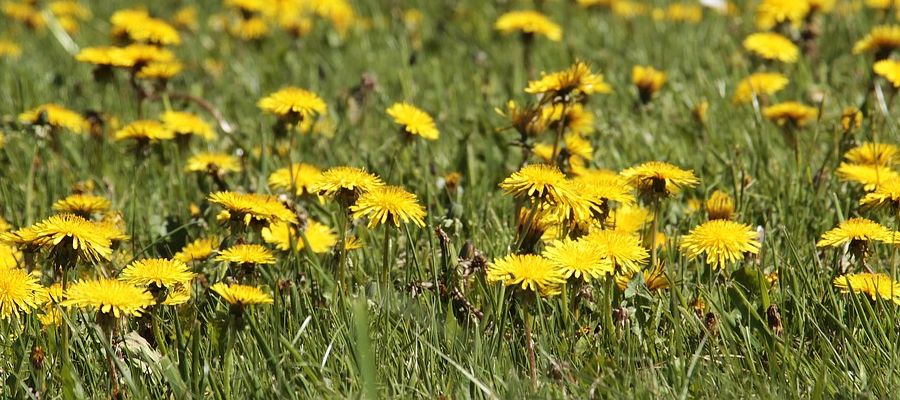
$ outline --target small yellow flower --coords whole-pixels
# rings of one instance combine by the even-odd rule
[[[717,190],[710,195],[705,204],[705,206],[709,220],[714,220],[719,219],[724,220],[728,220],[732,219],[734,211],[734,202],[730,195],[724,192]]]
[[[873,191],[865,195],[860,201],[860,205],[869,208],[875,208],[890,207],[900,216],[900,178],[893,178],[882,183]]]
[[[320,196],[328,198],[335,198],[343,207],[348,207],[354,203],[364,193],[384,185],[381,179],[377,176],[359,168],[343,166],[331,168],[323,172],[311,187],[310,191],[315,193]]]
[[[233,36],[245,41],[250,41],[259,40],[269,35],[270,29],[266,20],[260,17],[254,17],[246,19],[240,18],[228,26],[228,32]]]
[[[632,68],[632,82],[638,89],[642,102],[649,102],[653,95],[659,91],[666,82],[667,78],[665,73],[656,69],[651,66],[643,66],[637,65]]]
[[[799,26],[810,11],[810,3],[806,0],[764,0],[757,6],[756,15],[756,24],[759,29],[764,30],[769,30],[782,23],[789,23],[795,26]]]
[[[647,223],[652,222],[653,216],[649,210],[634,204],[626,204],[616,209],[607,219],[606,224],[614,230],[630,234],[636,234],[640,232]]]
[[[0,268],[0,319],[6,320],[12,317],[18,317],[19,313],[29,313],[43,303],[45,292],[35,276],[27,272],[23,269],[15,268]]]
[[[71,213],[83,216],[89,216],[96,213],[101,213],[109,210],[111,206],[110,201],[104,197],[87,194],[75,194],[59,200],[53,204],[52,210],[63,213]]]
[[[836,172],[837,176],[842,180],[856,182],[863,185],[864,190],[869,191],[873,191],[882,183],[900,177],[900,173],[893,170],[889,166],[879,165],[855,164],[845,163],[841,163]]]
[[[18,119],[23,122],[36,125],[48,125],[55,128],[60,128],[68,130],[74,133],[81,133],[87,131],[89,124],[81,115],[76,112],[56,104],[45,104],[27,111],[19,115]]]
[[[208,141],[215,140],[217,136],[215,131],[210,124],[198,116],[189,112],[173,111],[166,111],[159,117],[165,128],[170,131],[179,136],[188,135],[198,136]]]
[[[841,125],[843,128],[845,133],[849,133],[853,130],[860,128],[862,124],[863,118],[862,112],[858,108],[854,107],[848,107],[843,110],[841,118]]]
[[[900,283],[896,282],[887,275],[879,273],[860,273],[856,274],[848,274],[837,277],[833,280],[833,285],[843,293],[849,293],[851,292],[868,295],[874,302],[879,299],[888,300],[900,305]]]
[[[267,96],[258,101],[257,106],[265,112],[275,115],[279,118],[292,122],[301,121],[326,112],[326,103],[316,94],[307,90],[295,87],[286,87]]]
[[[769,32],[755,33],[747,37],[743,42],[743,47],[747,50],[766,60],[775,60],[786,63],[794,63],[798,60],[800,52],[798,47],[787,38],[777,33]]]
[[[499,282],[507,286],[519,285],[520,290],[538,292],[548,297],[559,293],[559,286],[566,281],[563,270],[550,260],[538,255],[509,255],[488,265],[486,273],[487,283]]]
[[[74,307],[86,309],[95,309],[100,312],[119,318],[125,316],[140,316],[145,309],[155,304],[153,296],[144,289],[115,279],[101,279],[97,280],[88,280],[77,282],[67,289],[64,295],[66,299],[60,303],[65,307]]]
[[[844,154],[844,158],[851,163],[856,164],[880,166],[894,166],[900,163],[900,148],[894,144],[865,142],[849,150]]]
[[[240,162],[235,156],[226,153],[205,152],[194,155],[187,160],[186,171],[191,172],[225,174],[235,172],[240,172],[242,169]]]
[[[869,242],[900,243],[900,233],[892,231],[878,223],[868,219],[862,218],[853,218],[843,222],[839,226],[823,234],[821,238],[816,244],[817,247],[838,247],[855,242]]]
[[[21,55],[22,51],[21,47],[16,43],[12,41],[4,39],[0,39],[0,58],[17,58]]]
[[[293,164],[289,167],[280,168],[271,174],[268,179],[268,186],[274,189],[291,190],[298,196],[313,195],[312,186],[321,177],[322,171],[313,165],[302,163]]]
[[[741,260],[745,253],[758,254],[760,249],[757,232],[748,225],[728,220],[710,220],[693,229],[691,233],[682,238],[680,248],[688,258],[694,259],[705,253],[707,262],[714,269],[722,268],[725,264]]]
[[[505,34],[518,32],[530,35],[540,35],[545,37],[552,41],[559,42],[562,37],[562,28],[540,12],[530,11],[514,11],[508,12],[500,16],[496,21],[494,25],[495,29]]]
[[[182,261],[159,258],[152,258],[135,261],[122,270],[118,279],[136,286],[149,286],[154,285],[159,288],[167,288],[172,289],[178,284],[184,284],[188,283],[193,279],[194,275]]]
[[[280,222],[297,223],[297,216],[276,198],[269,195],[249,193],[250,194],[225,191],[227,192],[216,192],[209,195],[208,200],[223,207],[229,213],[231,218],[237,221],[241,221],[246,225],[257,223],[264,225]]]
[[[691,170],[684,170],[666,162],[655,161],[651,161],[622,171],[621,174],[628,182],[632,186],[645,195],[659,195],[667,197],[676,194],[680,193],[683,187],[691,187],[695,186],[700,182]]]
[[[763,108],[762,113],[763,116],[781,126],[787,125],[801,127],[806,125],[818,116],[818,109],[808,106],[798,102],[782,102]]]
[[[529,82],[525,92],[532,94],[542,94],[555,102],[560,101],[567,101],[571,96],[576,98],[593,95],[595,93],[612,93],[612,87],[605,82],[603,75],[592,73],[589,66],[581,61],[577,61],[571,67],[565,70],[543,75],[540,79]]]
[[[577,240],[565,239],[552,242],[545,248],[542,255],[547,259],[556,264],[563,272],[565,279],[573,277],[587,282],[614,272],[613,264],[606,258],[600,247],[586,240]]]
[[[153,62],[146,65],[141,68],[136,75],[138,79],[153,79],[165,81],[170,79],[179,74],[183,69],[183,64],[176,61],[166,61],[164,62]]]
[[[663,267],[658,265],[657,267],[650,269],[643,270],[641,273],[643,280],[648,290],[653,291],[664,289],[669,287],[669,282],[665,274]],[[616,283],[620,290],[625,290],[630,282],[634,277],[637,272],[630,271],[623,274],[620,274],[615,277]]]
[[[733,98],[733,102],[738,104],[751,102],[755,96],[757,97],[774,94],[781,90],[788,85],[789,81],[782,73],[759,72],[751,75],[741,81],[738,85]]]
[[[120,10],[111,16],[111,30],[114,36],[126,37],[135,42],[147,43],[157,45],[177,45],[181,43],[181,38],[177,30],[166,22],[156,18],[151,17],[146,11],[140,10]]]
[[[160,122],[152,120],[138,120],[129,124],[114,133],[114,139],[117,141],[131,139],[141,142],[157,142],[157,141],[174,139],[174,132],[168,129]]]
[[[697,24],[697,23],[701,22],[703,15],[703,10],[701,6],[697,4],[687,3],[673,3],[668,5],[665,11],[665,16],[667,20],[675,22],[685,22]]]
[[[325,253],[337,244],[338,238],[331,228],[317,221],[311,219],[307,221],[303,234],[306,239],[306,244],[299,233],[292,227],[284,223],[274,224],[262,230],[262,236],[265,242],[274,245],[278,250],[286,251],[291,249],[291,241],[294,240],[298,251],[304,249],[308,242],[311,251],[318,254]]]
[[[216,260],[222,262],[228,262],[238,264],[255,264],[259,265],[270,264],[274,264],[276,261],[274,254],[268,249],[260,245],[250,244],[238,244],[220,252]]]
[[[628,232],[617,230],[598,230],[588,234],[585,240],[598,248],[605,258],[609,260],[616,271],[640,271],[642,265],[646,263],[649,256],[648,251],[641,244],[639,238]]]
[[[261,288],[251,286],[235,284],[226,285],[220,282],[211,286],[210,289],[217,294],[230,305],[242,307],[247,305],[270,304],[274,302],[273,298],[267,293],[263,292]]]
[[[892,60],[882,60],[875,63],[873,67],[874,72],[888,81],[896,88],[900,88],[900,61]]]
[[[215,237],[210,237],[208,238],[201,238],[187,244],[177,253],[173,257],[173,259],[186,263],[201,261],[205,260],[212,256],[214,252],[218,250],[221,241]]]
[[[419,204],[416,196],[397,186],[382,186],[362,194],[354,205],[350,208],[353,218],[369,218],[368,228],[374,228],[389,221],[396,227],[400,227],[400,222],[407,223],[411,222],[420,227],[424,227],[425,209]]]
[[[856,42],[853,47],[853,54],[859,54],[869,52],[876,52],[876,59],[885,59],[892,51],[900,46],[900,25],[882,25],[873,27],[871,31],[862,39]]]
[[[431,116],[420,109],[408,103],[396,103],[387,109],[387,114],[391,116],[397,124],[401,125],[406,133],[424,138],[428,140],[437,140],[439,136],[439,132]]]

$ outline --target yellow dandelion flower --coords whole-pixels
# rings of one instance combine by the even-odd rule
[[[46,25],[46,21],[40,11],[35,6],[28,2],[22,2],[4,1],[2,4],[2,11],[10,20],[21,22],[31,29],[41,31]]]
[[[542,75],[540,79],[534,81],[530,81],[525,91],[531,94],[541,94],[555,101],[559,100],[566,101],[570,96],[579,97],[592,95],[595,93],[608,93],[612,92],[611,86],[605,82],[603,75],[592,73],[589,66],[582,61],[578,61],[569,68],[565,70]]]
[[[335,198],[343,207],[348,207],[354,203],[364,193],[384,185],[381,179],[377,176],[359,168],[343,166],[330,168],[324,171],[312,185],[310,191],[322,197],[329,198]]]
[[[19,250],[11,245],[8,245],[0,241],[0,270],[13,268],[18,267],[23,255]],[[4,239],[0,235],[0,240]]]
[[[115,132],[114,137],[116,141],[132,139],[141,142],[154,142],[162,140],[169,140],[174,138],[174,132],[168,129],[160,122],[152,120],[138,120],[129,124]]]
[[[209,195],[208,200],[213,203],[220,205],[231,214],[232,219],[243,222],[246,226],[252,223],[260,223],[264,225],[280,222],[284,222],[297,224],[297,216],[274,196],[250,193],[250,194],[225,191],[223,192],[216,192]]]
[[[586,282],[614,272],[613,265],[604,255],[600,248],[592,243],[585,240],[577,240],[566,239],[553,241],[545,248],[542,255],[556,265],[563,273],[565,278],[572,278],[581,279]]]
[[[764,0],[757,6],[756,15],[756,24],[759,29],[764,30],[769,30],[782,23],[789,23],[795,26],[799,26],[810,11],[810,3],[806,0]]]
[[[387,109],[387,114],[393,118],[395,123],[401,125],[407,134],[421,137],[428,140],[437,140],[439,136],[439,131],[436,127],[432,117],[420,109],[408,103],[396,103]]]
[[[612,10],[614,15],[626,19],[631,19],[646,15],[650,10],[646,3],[627,0],[614,0],[612,3]]]
[[[55,128],[60,128],[68,130],[74,133],[81,133],[87,130],[89,125],[85,119],[78,113],[57,104],[44,104],[19,114],[18,119],[23,122],[36,125],[48,125]]]
[[[133,44],[112,52],[111,55],[115,61],[114,65],[127,68],[136,68],[154,62],[170,62],[175,60],[175,55],[170,50],[153,45],[143,44]]]
[[[217,294],[230,305],[242,307],[242,306],[264,304],[272,304],[274,301],[270,295],[258,287],[236,284],[227,285],[221,282],[211,285],[210,289]]]
[[[680,193],[683,187],[694,187],[700,182],[691,170],[684,170],[666,162],[655,161],[651,161],[625,170],[621,172],[621,176],[627,180],[629,184],[641,192],[648,195],[654,195],[669,196]]]
[[[900,212],[900,178],[896,178],[885,181],[877,186],[874,191],[866,194],[860,201],[860,205],[869,208],[877,208],[890,207],[896,212]]]
[[[400,227],[400,222],[407,223],[411,222],[420,227],[424,227],[425,210],[419,203],[416,196],[397,186],[382,186],[362,194],[354,205],[350,208],[353,218],[368,218],[368,228],[374,228],[389,221],[396,227]]]
[[[740,81],[735,91],[733,98],[733,102],[738,104],[751,102],[755,97],[774,94],[781,90],[788,85],[789,81],[782,73],[762,72],[758,72],[747,77]]]
[[[0,39],[0,58],[17,58],[21,55],[22,51],[21,47],[16,43],[12,41],[4,39]]]
[[[113,31],[119,29],[135,42],[146,43],[160,45],[177,45],[181,44],[181,39],[180,35],[176,29],[165,21],[147,16],[143,19],[139,21],[135,21],[122,25],[113,24]]]
[[[195,31],[199,28],[198,15],[197,17],[198,12],[196,6],[186,6],[177,10],[172,16],[172,21],[174,26],[180,29],[191,31]]]
[[[732,219],[734,212],[734,201],[730,195],[724,192],[717,190],[712,193],[705,203],[705,207],[709,220],[728,220]]]
[[[691,110],[691,114],[693,118],[697,123],[701,124],[705,124],[707,116],[708,111],[710,106],[708,101],[702,100],[694,105]]]
[[[758,254],[760,247],[756,230],[748,225],[728,220],[711,220],[700,225],[693,229],[690,234],[683,237],[680,247],[681,251],[690,259],[694,259],[705,253],[707,262],[714,269],[722,268],[725,264],[734,262],[742,259],[745,253]]]
[[[885,59],[892,51],[900,46],[900,25],[882,25],[873,27],[871,31],[862,39],[856,42],[853,47],[853,54],[859,54],[869,52],[875,52],[877,59]]]
[[[109,210],[111,206],[111,202],[106,198],[99,196],[87,194],[73,194],[57,201],[53,205],[52,210],[63,213],[70,213],[85,216],[97,213],[101,213]]]
[[[809,4],[810,9],[810,13],[819,13],[823,14],[830,13],[834,8],[836,0],[807,0]]]
[[[576,4],[577,4],[581,7],[585,8],[600,7],[607,8],[611,7],[617,0],[576,0]]]
[[[843,293],[848,293],[852,292],[867,295],[874,301],[879,299],[888,300],[900,305],[900,283],[895,282],[890,276],[879,273],[855,273],[844,275],[834,278],[833,285]]]
[[[642,246],[638,237],[627,232],[616,230],[597,230],[587,235],[585,240],[600,249],[601,253],[608,259],[617,270],[621,269],[635,271],[640,271],[640,266],[646,263],[649,256],[648,251]]]
[[[124,316],[140,316],[145,309],[155,304],[153,296],[144,289],[115,279],[100,279],[98,280],[87,280],[74,283],[64,294],[65,298],[60,304],[65,307],[75,307],[85,309],[95,309],[100,312],[118,318]]]
[[[529,198],[541,202],[547,202],[551,204],[558,204],[566,202],[565,198],[574,195],[568,191],[565,175],[554,166],[545,164],[528,165],[513,173],[500,184],[500,188],[506,193],[518,198]]]
[[[197,115],[187,112],[171,111],[167,111],[159,117],[166,129],[173,132],[177,135],[193,135],[198,136],[208,141],[216,140],[217,135],[211,125]]]
[[[266,20],[260,17],[254,17],[246,19],[241,18],[228,26],[228,32],[233,36],[245,41],[250,41],[259,40],[269,35],[270,31],[269,25]]]
[[[861,184],[866,191],[873,191],[882,183],[900,177],[900,173],[897,172],[884,165],[873,165],[859,164],[841,163],[836,172],[837,176],[843,181],[849,181]]]
[[[863,218],[853,218],[839,224],[837,227],[823,234],[821,238],[816,244],[817,247],[841,247],[847,244],[858,244],[862,242],[882,242],[890,244],[895,243],[900,243],[900,233],[892,231],[877,222]]]
[[[634,204],[626,204],[616,209],[607,219],[606,225],[617,231],[632,234],[636,234],[640,232],[647,223],[652,222],[653,216],[651,212],[647,209]]]
[[[799,49],[792,41],[780,34],[771,32],[760,32],[749,35],[743,42],[743,48],[766,60],[774,60],[786,63],[795,63],[798,59],[800,54]]]
[[[50,217],[33,225],[30,230],[34,236],[30,238],[33,244],[43,247],[51,248],[53,252],[61,254],[73,254],[88,261],[97,262],[103,260],[108,260],[112,252],[110,234],[109,229],[98,223],[91,222],[73,214],[62,214]]]
[[[194,155],[187,160],[186,171],[191,172],[212,173],[225,174],[235,172],[240,172],[242,169],[240,162],[235,156],[226,153],[208,152],[203,152]]]
[[[316,94],[307,90],[295,87],[286,87],[265,97],[258,101],[257,106],[265,112],[272,114],[281,119],[292,121],[301,121],[326,112],[326,103]]]
[[[151,62],[141,67],[136,76],[140,79],[147,79],[168,80],[179,74],[183,69],[183,64],[176,61],[166,61],[164,62]]]
[[[865,142],[849,150],[844,154],[844,158],[851,163],[864,165],[893,166],[900,164],[900,147],[893,144],[881,143]]]
[[[537,292],[547,296],[551,296],[559,293],[559,286],[566,281],[564,271],[550,260],[538,255],[509,255],[488,265],[486,273],[486,279],[488,283],[498,282],[507,286],[517,285],[523,290]]]
[[[27,272],[24,269],[14,268],[5,269],[0,267],[0,319],[6,320],[12,317],[18,317],[19,313],[23,313],[28,314],[42,303],[45,296],[44,290],[38,281],[37,277]]]
[[[500,16],[496,21],[494,25],[495,29],[505,34],[518,33],[543,36],[552,41],[560,41],[562,37],[562,28],[543,14],[539,12],[527,10],[528,11],[514,11],[508,12]]]
[[[338,238],[332,229],[326,225],[314,220],[308,220],[303,233],[309,245],[311,251],[317,254],[326,253],[337,244]],[[297,233],[295,229],[285,224],[274,224],[262,230],[262,236],[265,242],[273,245],[278,249],[284,251],[290,250],[291,246],[291,240],[296,241],[296,250],[302,250],[306,247],[302,237]]]
[[[800,102],[784,102],[765,107],[762,111],[762,115],[766,118],[774,122],[780,126],[788,125],[800,127],[804,126],[815,119],[818,115],[818,111],[815,107],[806,106]]]
[[[622,204],[633,204],[635,200],[633,193],[633,189],[624,178],[615,174],[594,173],[592,170],[591,172],[584,173],[573,179],[574,184],[587,198],[599,204],[608,205],[609,201]]]
[[[205,260],[212,256],[214,252],[218,250],[221,241],[215,237],[197,239],[186,245],[177,253],[173,257],[173,259],[184,263],[188,263]]]
[[[215,260],[222,262],[228,262],[238,264],[254,264],[259,265],[270,264],[274,264],[276,261],[274,254],[268,249],[260,245],[252,244],[239,244],[221,251]]]
[[[683,3],[674,3],[668,5],[665,11],[666,20],[677,22],[699,23],[702,19],[703,15],[703,10],[701,6],[697,4]]]
[[[645,103],[649,101],[655,93],[659,92],[667,79],[666,74],[658,70],[651,66],[634,65],[632,69],[632,82],[638,90],[641,100]]]
[[[187,303],[192,297],[190,282],[175,284],[168,292],[165,297],[164,301],[160,304],[168,306],[173,306]]]
[[[659,265],[651,269],[643,270],[641,273],[643,280],[648,290],[655,291],[668,288],[669,286],[669,282],[665,274],[664,269],[661,265]],[[615,279],[616,283],[620,290],[625,290],[637,272],[630,271],[623,274],[616,275]]]
[[[900,88],[900,61],[892,60],[882,60],[875,63],[873,67],[874,72],[888,81],[896,88]]]
[[[173,288],[178,284],[184,284],[189,282],[193,279],[194,275],[189,269],[187,265],[182,261],[159,258],[153,258],[135,261],[122,270],[119,275],[119,279],[136,286],[149,286],[154,285],[159,288]]]
[[[873,9],[882,10],[887,10],[893,7],[895,8],[900,6],[900,0],[865,0],[864,2],[866,6]]]
[[[269,187],[274,189],[291,190],[298,196],[310,195],[314,193],[312,189],[315,182],[319,180],[322,174],[321,170],[313,165],[302,163],[297,163],[290,166],[278,169],[269,176],[268,181]]]

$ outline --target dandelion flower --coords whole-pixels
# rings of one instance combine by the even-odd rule
[[[235,172],[240,172],[242,168],[240,162],[235,156],[226,153],[205,152],[194,155],[187,160],[186,171],[191,172],[225,174]]]
[[[132,316],[139,317],[145,309],[156,304],[153,296],[146,290],[115,279],[101,279],[97,280],[87,280],[74,283],[64,294],[65,298],[60,304],[65,307],[75,307],[85,309],[95,309],[100,312],[118,318],[124,316]]]
[[[245,41],[250,41],[259,40],[269,35],[270,29],[266,20],[260,17],[253,17],[246,19],[242,18],[228,25],[228,32],[233,36]]]
[[[786,63],[795,63],[799,57],[799,48],[787,38],[777,33],[769,32],[762,32],[752,34],[743,40],[743,48],[766,60],[774,60]]]
[[[217,136],[214,129],[205,121],[196,115],[188,112],[172,111],[168,111],[163,113],[160,117],[164,127],[168,130],[179,136],[189,135],[198,136],[207,141],[215,140]]]
[[[705,203],[705,207],[709,220],[729,220],[733,217],[734,209],[734,202],[730,195],[724,192],[717,190],[711,194]]]
[[[683,187],[692,187],[700,183],[692,170],[684,170],[666,162],[655,161],[651,161],[625,170],[621,172],[621,176],[627,180],[630,185],[646,195],[654,195],[669,196],[680,193]]]
[[[396,103],[387,109],[387,113],[394,119],[395,123],[401,125],[407,134],[421,137],[428,140],[437,140],[439,136],[439,132],[431,116],[420,109],[408,103]]]
[[[573,195],[568,189],[565,176],[554,166],[543,164],[530,164],[513,173],[500,184],[500,188],[506,193],[518,198],[529,198],[541,202],[547,202],[551,204],[566,203],[565,198]]]
[[[900,88],[900,61],[892,60],[882,60],[875,63],[873,67],[874,72],[887,80],[896,88]]]
[[[59,212],[76,214],[84,217],[97,213],[101,213],[109,210],[111,206],[110,201],[104,197],[88,194],[73,194],[57,201],[53,205],[53,210]]]
[[[177,253],[173,257],[172,259],[187,263],[205,260],[212,256],[214,252],[218,250],[220,242],[219,238],[213,237],[197,239],[186,245]]]
[[[295,87],[286,87],[265,97],[258,101],[257,106],[265,112],[272,114],[282,119],[292,122],[301,121],[326,112],[326,103],[316,94],[307,90]]]
[[[505,34],[520,32],[527,35],[538,35],[543,36],[552,41],[559,42],[562,37],[562,28],[547,17],[539,12],[535,11],[511,11],[500,16],[496,21],[494,25],[495,29]]]
[[[121,32],[128,36],[132,41],[160,45],[177,45],[181,43],[181,39],[177,30],[166,22],[149,16],[146,16],[138,20],[125,21],[123,24],[113,24],[112,30]]]
[[[119,67],[134,69],[138,69],[147,64],[155,62],[169,62],[175,60],[175,55],[170,50],[153,45],[143,44],[132,44],[122,48],[113,51],[109,54],[114,60],[114,64]]]
[[[845,133],[849,133],[853,130],[860,128],[862,124],[863,118],[862,112],[858,108],[854,107],[848,107],[843,110],[841,117],[841,125]]]
[[[486,273],[487,283],[499,282],[507,286],[519,285],[522,290],[537,292],[547,296],[551,296],[559,293],[559,286],[566,282],[564,271],[554,263],[542,256],[530,255],[509,255],[493,262],[488,265]]]
[[[153,258],[135,261],[122,270],[118,279],[136,286],[155,286],[158,288],[167,288],[172,289],[178,284],[188,283],[193,279],[194,275],[182,261],[159,258]]]
[[[848,161],[854,164],[881,166],[893,166],[900,163],[900,148],[894,144],[865,142],[849,150],[844,154],[844,158]]]
[[[78,113],[57,104],[44,104],[19,114],[18,119],[23,122],[35,125],[48,125],[54,128],[58,128],[65,129],[74,133],[81,133],[86,131],[89,125],[85,119]]]
[[[780,126],[788,125],[800,127],[807,125],[811,121],[815,119],[818,115],[818,109],[796,102],[783,102],[763,108],[762,115],[766,118],[774,122]]]
[[[764,30],[768,30],[773,28],[780,23],[789,23],[795,26],[799,26],[810,11],[810,6],[808,0],[764,0],[757,6],[756,15],[756,24],[759,29]]]
[[[38,246],[51,248],[53,252],[63,255],[72,254],[88,261],[97,262],[103,260],[108,260],[112,252],[110,235],[109,230],[102,225],[72,214],[60,214],[46,219],[37,223],[31,227],[32,236],[31,241]]]
[[[264,292],[258,287],[236,284],[227,285],[221,282],[211,285],[210,289],[217,294],[230,305],[241,307],[249,305],[270,304],[274,302],[273,298],[269,294]]]
[[[892,301],[900,305],[900,283],[896,282],[887,275],[879,273],[856,273],[854,274],[847,274],[834,278],[833,285],[843,293],[848,293],[852,292],[867,295],[874,301],[881,299]]]
[[[645,103],[649,102],[653,95],[659,91],[666,82],[667,78],[665,73],[656,69],[651,66],[643,66],[637,65],[632,68],[632,82],[638,90],[642,102]]]
[[[863,218],[853,218],[839,224],[839,226],[823,234],[821,238],[816,244],[817,247],[839,247],[849,244],[859,244],[862,242],[869,242],[900,243],[900,233],[891,231],[887,228],[880,224],[871,220]]]
[[[589,66],[582,61],[578,61],[568,69],[548,74],[542,74],[540,79],[529,82],[525,92],[532,94],[541,94],[555,101],[567,101],[571,95],[576,98],[593,95],[595,93],[612,93],[612,87],[604,81],[603,75],[592,73]]]
[[[612,263],[605,258],[599,247],[585,240],[572,240],[567,238],[563,240],[557,240],[549,244],[541,254],[560,268],[567,279],[573,277],[589,282],[591,280],[614,272]]]
[[[871,31],[862,39],[856,42],[853,47],[853,54],[859,54],[868,52],[872,52],[876,53],[876,59],[886,59],[889,54],[900,46],[900,25],[881,25],[873,27]]]
[[[789,81],[782,73],[761,72],[750,75],[739,82],[733,98],[733,103],[748,103],[752,101],[755,96],[771,95],[776,93],[788,85]]]
[[[174,138],[174,132],[168,129],[160,122],[152,120],[138,120],[129,124],[115,132],[114,137],[116,141],[131,139],[141,142],[156,142],[162,140],[169,140]]]
[[[401,222],[406,223],[411,222],[420,227],[425,225],[423,218],[426,214],[425,210],[419,203],[416,196],[397,186],[382,186],[362,194],[354,205],[350,208],[353,218],[369,218],[368,228],[374,228],[389,221],[398,228]]]
[[[715,269],[720,268],[727,264],[743,258],[744,253],[758,254],[760,247],[756,230],[748,225],[728,220],[711,220],[700,225],[693,229],[690,234],[683,237],[680,248],[688,258],[694,259],[705,253],[707,262]]]
[[[648,290],[653,291],[664,289],[669,287],[669,282],[662,266],[659,265],[651,269],[643,270],[641,273],[643,280]],[[615,279],[616,283],[620,290],[625,290],[637,272],[626,272],[628,273],[616,275]]]
[[[276,260],[274,254],[268,249],[260,245],[252,244],[238,244],[220,252],[216,260],[222,262],[228,262],[238,264],[254,264],[259,265],[270,264],[274,264]]]
[[[0,39],[0,58],[17,58],[21,55],[22,51],[21,47],[16,43],[12,41],[4,39]]]
[[[900,178],[893,178],[882,183],[876,187],[874,191],[867,193],[860,201],[861,205],[868,208],[875,208],[890,207],[896,212],[900,213]]]
[[[331,198],[335,198],[343,207],[348,207],[354,203],[364,193],[384,185],[380,178],[375,175],[358,168],[352,167],[334,167],[323,172],[311,187],[311,191],[322,197]]]
[[[855,182],[863,185],[865,191],[870,191],[874,190],[882,183],[900,177],[900,173],[893,170],[886,166],[880,165],[854,164],[846,163],[841,163],[836,172],[837,176],[842,180]]]
[[[604,257],[610,261],[617,271],[621,269],[635,271],[640,271],[640,266],[646,263],[649,256],[648,251],[641,244],[639,238],[627,232],[615,230],[600,230],[589,233],[584,240],[599,248]]]
[[[16,247],[6,244],[2,242],[3,237],[0,235],[0,270],[9,269],[17,267],[19,263],[22,258],[22,254]]]
[[[43,303],[44,291],[37,278],[23,269],[15,268],[0,268],[0,319],[6,320],[12,317],[18,317],[19,313],[29,313]]]
[[[613,202],[623,204],[632,204],[636,201],[632,192],[633,189],[624,178],[616,174],[609,174],[597,173],[591,171],[583,174],[573,179],[575,186],[589,199],[607,207],[609,202]]]
[[[208,198],[210,202],[217,204],[221,206],[228,211],[233,220],[242,222],[246,225],[250,225],[254,223],[265,225],[278,222],[298,223],[296,215],[276,198],[268,195],[249,193],[249,194],[226,191],[211,193]]]
[[[311,251],[317,254],[326,253],[337,244],[338,238],[331,228],[317,221],[309,219],[303,232]],[[274,245],[278,250],[286,251],[291,249],[291,240],[296,240],[296,250],[302,250],[306,247],[302,237],[296,231],[293,227],[283,223],[274,224],[262,230],[262,236],[265,242]]]
[[[137,72],[136,77],[140,79],[148,79],[146,80],[154,79],[164,81],[171,79],[180,73],[184,67],[180,62],[174,61],[164,61],[162,62],[155,62],[149,63],[141,67],[139,71]]]
[[[641,231],[644,225],[652,221],[654,217],[649,210],[634,204],[627,204],[619,207],[607,217],[606,224],[614,230],[630,234],[635,234]]]
[[[322,172],[320,169],[312,165],[303,163],[297,163],[290,166],[278,169],[269,176],[268,181],[269,187],[274,189],[291,190],[298,196],[310,195],[314,193],[312,189],[315,182],[320,179]]]

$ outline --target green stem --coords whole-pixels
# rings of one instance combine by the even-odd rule
[[[391,252],[391,226],[386,226],[384,232],[382,258],[382,288],[386,293],[390,287]]]
[[[558,123],[557,130],[550,162],[552,164],[556,164],[558,156],[560,142],[562,141],[563,135],[565,128],[566,118],[567,114],[568,102],[564,102],[562,105],[561,115]]]
[[[654,196],[652,207],[653,207],[653,219],[651,223],[651,227],[650,236],[648,241],[650,245],[651,259],[651,263],[650,267],[654,269],[657,264],[657,245],[656,245],[658,226],[659,228],[660,210],[660,200],[658,196]]]
[[[346,250],[347,228],[348,223],[347,222],[348,217],[345,210],[341,210],[339,219],[340,239],[338,243],[338,279],[335,286],[335,299],[341,293],[346,293],[347,288],[345,281],[346,256],[347,256]]]
[[[533,321],[533,316],[530,309],[530,305],[525,305],[524,310],[525,322],[524,331],[529,364],[529,375],[534,389],[537,389],[537,373],[536,360],[532,335]]]
[[[150,312],[151,326],[152,332],[157,343],[157,346],[162,355],[164,356],[168,353],[166,344],[163,336],[159,327],[157,311],[158,311],[158,306],[154,306]]]

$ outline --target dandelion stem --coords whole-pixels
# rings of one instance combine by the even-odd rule
[[[390,225],[385,227],[382,252],[382,280],[381,278],[382,289],[386,292],[388,291],[390,286],[391,250],[391,229]]]
[[[530,304],[526,304],[524,308],[524,314],[525,318],[524,331],[529,364],[529,374],[533,388],[537,389],[537,381],[536,360],[532,335],[533,321],[533,316],[530,309]]]
[[[338,278],[335,287],[335,298],[342,292],[346,292],[345,278],[346,258],[347,221],[348,217],[345,210],[342,210],[339,217],[340,239],[338,243]]]
[[[651,222],[651,229],[649,239],[648,241],[650,246],[651,260],[651,268],[654,268],[657,264],[657,243],[656,245],[658,226],[659,228],[660,208],[661,207],[659,196],[654,196],[652,205],[653,209],[653,219]]]
[[[564,102],[562,105],[561,116],[557,128],[556,137],[554,143],[553,150],[551,154],[551,163],[558,163],[557,159],[559,154],[560,146],[565,128],[567,110],[568,106],[568,102]]]
[[[150,312],[151,326],[152,332],[157,343],[157,346],[161,353],[164,357],[168,353],[164,338],[159,327],[158,320],[157,307],[153,307]]]

